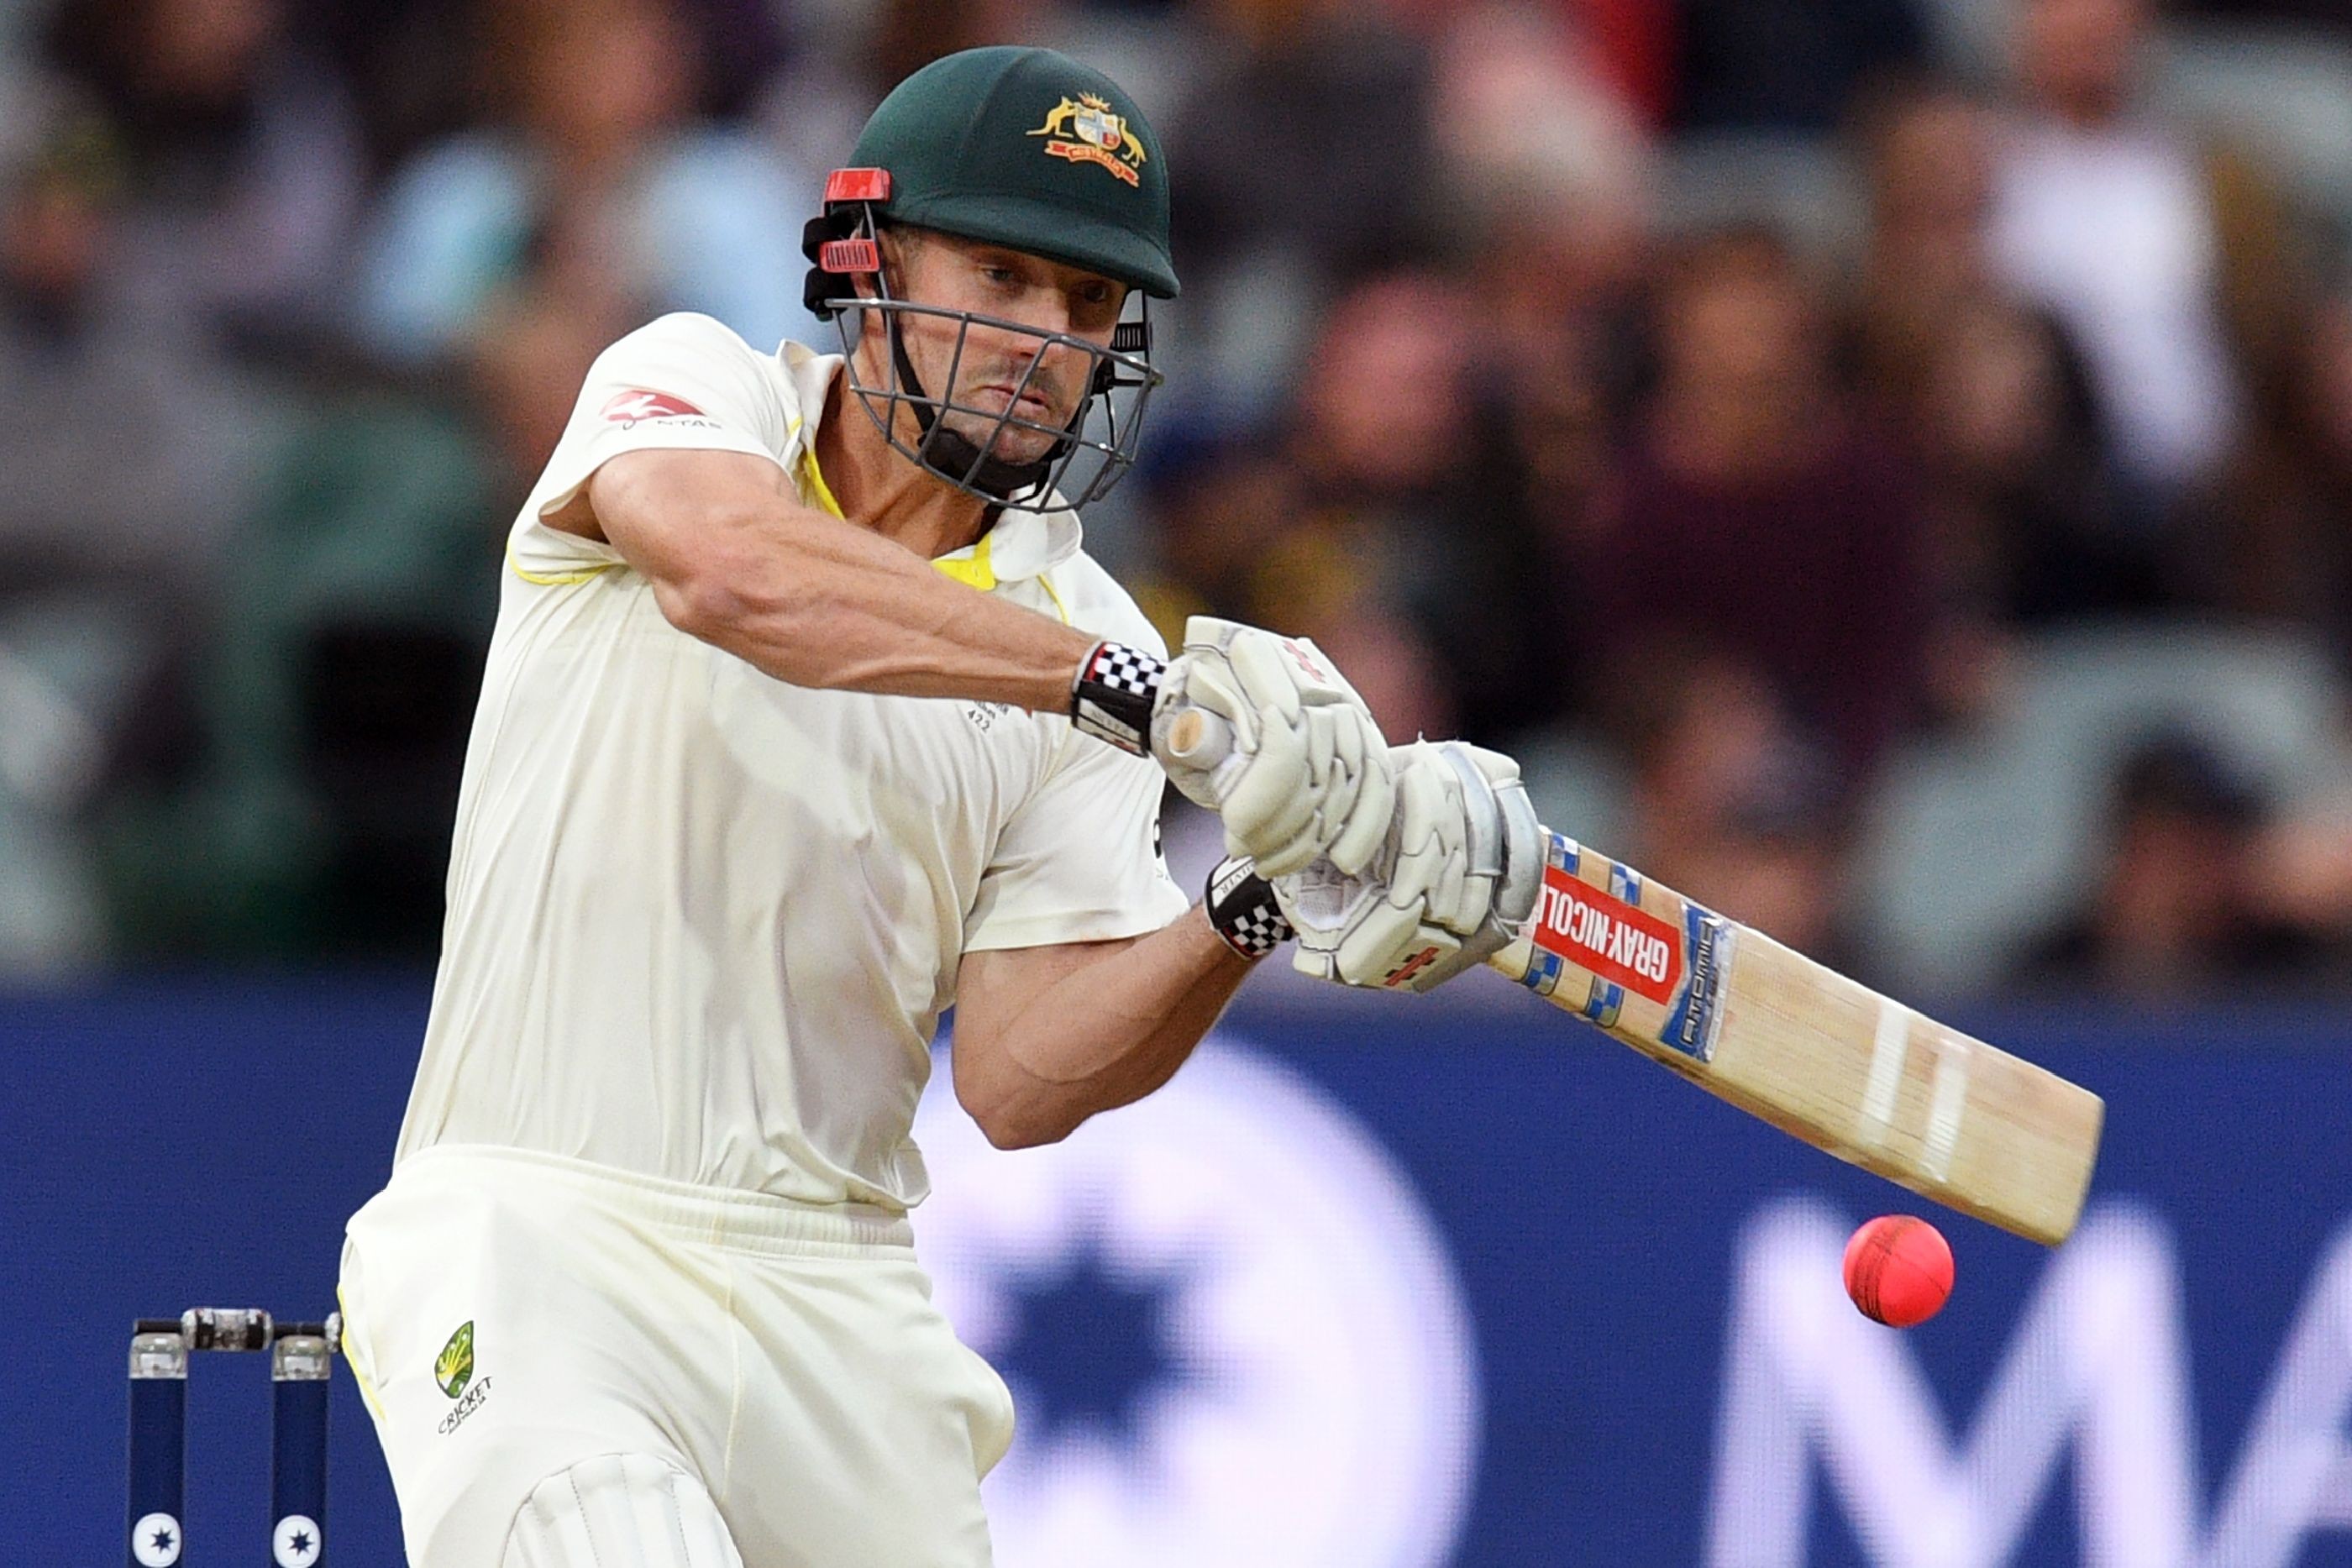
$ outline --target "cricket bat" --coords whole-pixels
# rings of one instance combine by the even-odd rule
[[[2105,1103],[2091,1092],[1906,1007],[1554,831],[1543,831],[1547,864],[1526,935],[1487,960],[1489,967],[1730,1103],[1789,1134],[1941,1204],[2047,1246],[2063,1242],[2078,1221],[2098,1152]],[[1192,708],[1179,716],[1171,735],[1178,755],[1196,762],[1231,748],[1232,732],[1215,716]]]
[[[2063,1241],[2079,1218],[2099,1148],[2105,1104],[2095,1093],[1921,1014],[1562,835],[1547,831],[1543,880],[1526,935],[1488,960],[1489,967],[1766,1123],[1941,1204],[2048,1246]]]

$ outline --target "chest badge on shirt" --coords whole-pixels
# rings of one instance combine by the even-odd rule
[[[434,1379],[443,1393],[456,1404],[439,1422],[437,1429],[444,1437],[456,1431],[488,1398],[494,1380],[486,1375],[476,1381],[475,1323],[469,1319],[452,1333],[435,1360]]]

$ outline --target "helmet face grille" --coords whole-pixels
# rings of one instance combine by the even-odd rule
[[[1165,380],[1150,363],[1148,318],[1120,322],[1109,346],[999,318],[890,298],[877,271],[877,296],[824,300],[840,338],[846,385],[891,447],[938,478],[990,503],[1039,510],[1057,504],[1078,508],[1108,493],[1133,464],[1150,393]],[[1003,410],[985,409],[951,399],[974,327],[1034,340],[1035,347]],[[1086,393],[1067,425],[1053,425],[1014,413],[1048,350],[1084,356]],[[914,316],[953,323],[956,340],[942,390],[922,386],[905,351],[900,323]],[[887,335],[888,380],[878,386],[862,381],[856,349],[870,322]],[[1051,438],[1045,453],[1029,463],[1011,463],[996,455],[997,444],[1012,430],[1035,433]],[[919,434],[909,440],[897,416],[905,407]],[[976,438],[949,427],[949,415],[980,430]],[[1139,291],[1132,296],[1139,310],[1148,310]]]

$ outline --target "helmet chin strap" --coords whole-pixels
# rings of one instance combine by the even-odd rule
[[[922,437],[917,447],[926,465],[1003,503],[1011,496],[1033,490],[1041,492],[1050,477],[1057,456],[1069,448],[1070,437],[1062,437],[1036,461],[1013,465],[991,455],[984,457],[971,441],[939,422],[938,412],[922,385],[906,350],[898,321],[890,319],[884,323],[897,372]],[[1083,405],[1072,424],[1085,414]]]

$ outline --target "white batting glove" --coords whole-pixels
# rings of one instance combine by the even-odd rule
[[[1423,992],[1479,963],[1517,938],[1532,913],[1541,879],[1541,831],[1513,758],[1459,742],[1423,743],[1395,748],[1390,753],[1397,781],[1397,807],[1390,831],[1365,873],[1349,874],[1328,859],[1272,880],[1276,901],[1298,935],[1293,966],[1302,973],[1350,985]]]
[[[1383,840],[1393,812],[1394,790],[1386,745],[1362,699],[1311,643],[1213,618],[1195,616],[1187,621],[1184,647],[1168,665],[1155,708],[1151,749],[1181,792],[1221,814],[1229,854],[1249,858],[1268,877],[1298,871],[1321,855],[1346,873],[1364,871]],[[1189,704],[1222,717],[1234,732],[1233,749],[1213,767],[1202,768],[1173,755],[1166,740],[1173,712]]]
[[[1206,616],[1187,622],[1185,647],[1171,661],[1113,641],[1095,645],[1074,678],[1069,716],[1076,729],[1132,752],[1155,758],[1187,798],[1221,813],[1229,854],[1251,860],[1267,875],[1297,872],[1322,855],[1346,874],[1363,872],[1388,831],[1396,799],[1386,746],[1361,698],[1311,643]],[[1215,731],[1214,742],[1181,752],[1171,742],[1179,719]]]

